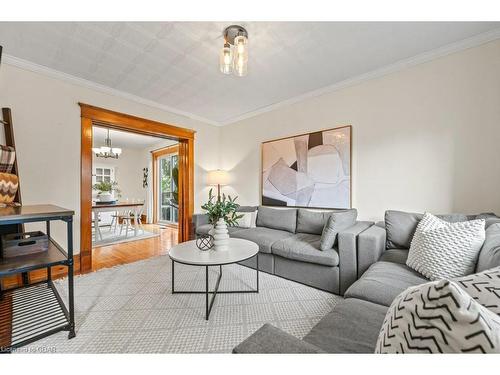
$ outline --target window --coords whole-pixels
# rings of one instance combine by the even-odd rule
[[[114,168],[110,167],[95,167],[95,172],[93,176],[94,183],[105,182],[112,182],[114,179]]]

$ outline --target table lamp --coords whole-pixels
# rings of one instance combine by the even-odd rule
[[[208,171],[207,180],[208,185],[216,185],[218,190],[217,191],[217,197],[218,201],[220,201],[221,193],[221,186],[226,185],[228,184],[229,180],[229,175],[227,171],[221,170],[220,169],[216,170]]]

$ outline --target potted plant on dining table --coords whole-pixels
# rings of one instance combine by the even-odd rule
[[[117,198],[121,197],[121,191],[118,187],[118,185],[116,181],[111,182],[103,181],[98,183],[94,184],[92,189],[98,191],[97,199],[98,198],[100,202],[112,202],[116,200],[114,195],[115,193]]]
[[[237,197],[231,198],[233,197],[224,195],[216,197],[213,194],[212,189],[209,190],[209,201],[200,207],[207,212],[209,222],[214,228],[209,232],[214,238],[215,251],[222,251],[227,250],[227,246],[229,237],[227,226],[236,226],[243,215],[238,215],[237,210],[239,206],[236,202]]]

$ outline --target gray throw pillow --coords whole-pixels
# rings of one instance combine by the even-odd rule
[[[333,248],[338,233],[346,229],[355,224],[357,217],[357,209],[351,209],[344,212],[336,212],[331,214],[326,223],[323,229],[322,236],[321,234],[320,249],[323,251]]]

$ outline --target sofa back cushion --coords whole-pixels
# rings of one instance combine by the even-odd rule
[[[256,223],[257,227],[264,227],[274,229],[287,231],[292,233],[296,233],[297,217],[297,209],[279,209],[262,206],[259,206],[257,216],[257,221]]]
[[[486,230],[486,238],[479,255],[478,261],[476,267],[476,272],[480,272],[496,267],[500,267],[500,223],[494,223],[489,226]]]
[[[239,205],[237,209],[237,212],[253,212],[257,211],[258,207],[256,206],[243,206]]]
[[[409,249],[414,234],[418,224],[423,217],[424,214],[418,213],[412,213],[400,211],[389,210],[385,212],[385,225],[387,237],[386,238],[386,249],[397,248],[404,248]],[[452,223],[455,222],[467,221],[468,217],[464,214],[447,214],[443,215],[435,215],[441,219]]]
[[[336,212],[332,210],[328,211],[314,211],[307,209],[299,208],[297,214],[297,227],[296,229],[297,233],[305,233],[321,235],[323,229],[330,215],[334,212]]]
[[[490,227],[488,226],[498,223],[500,223],[500,217],[493,213],[482,213],[478,215],[474,215],[474,218],[472,219],[485,219],[485,227],[486,229]]]

